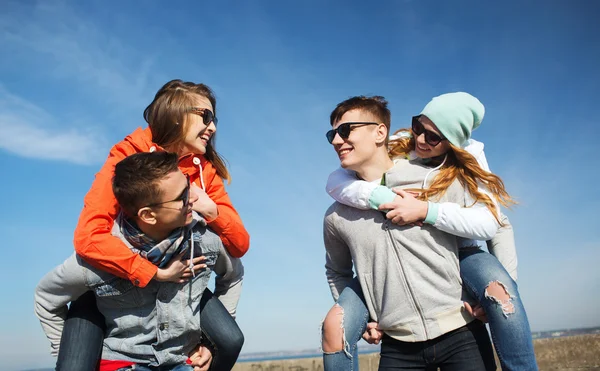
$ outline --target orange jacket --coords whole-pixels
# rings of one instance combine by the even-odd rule
[[[112,180],[115,165],[124,158],[134,153],[160,150],[160,147],[152,142],[151,130],[139,128],[112,148],[106,162],[97,174],[90,190],[84,198],[84,206],[74,234],[74,243],[76,252],[92,265],[121,277],[128,279],[137,286],[145,287],[156,273],[158,267],[129,249],[119,238],[112,236],[111,231],[114,221],[120,209],[112,190]],[[179,158],[179,167],[182,172],[190,177],[190,181],[195,183],[202,188],[201,173],[207,195],[217,204],[218,216],[207,224],[220,236],[224,245],[233,257],[242,257],[249,249],[249,236],[225,189],[222,179],[218,176],[213,165],[202,156],[190,154]]]

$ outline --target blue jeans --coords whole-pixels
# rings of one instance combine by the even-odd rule
[[[342,319],[343,332],[345,337],[343,340],[343,350],[338,352],[324,353],[323,358],[324,370],[339,371],[353,371],[359,369],[358,354],[357,344],[365,330],[369,317],[369,313],[366,306],[364,297],[357,278],[354,278],[351,282],[342,292],[338,298],[337,305],[341,306],[344,311]]]
[[[71,304],[66,322],[63,331],[56,368],[57,371],[96,370],[100,360],[104,335],[104,318],[97,308],[94,293],[90,291],[83,295]],[[238,357],[244,342],[244,337],[236,322],[227,311],[219,299],[215,297],[210,290],[206,289],[201,299],[200,306],[200,312],[202,332],[208,340],[207,346],[212,347],[213,358],[210,371],[228,371],[232,369]],[[190,367],[185,364],[180,367]],[[135,367],[147,367],[139,365]],[[186,368],[177,371],[188,370]]]
[[[494,256],[479,249],[468,249],[461,249],[459,256],[461,276],[463,281],[463,285],[472,297],[478,301],[485,310],[488,320],[494,345],[503,370],[538,370],[537,366],[529,323],[525,309],[520,297],[517,284],[509,275],[501,264]],[[492,281],[497,281],[502,284],[511,297],[511,303],[514,310],[505,314],[500,304],[486,295],[486,288]]]
[[[96,370],[99,364],[104,336],[105,326],[104,317],[96,307],[95,295],[92,291],[88,291],[77,299],[71,303],[65,323],[62,334],[56,366],[56,371],[67,371]]]
[[[493,342],[503,370],[537,370],[537,366],[532,341],[531,333],[525,310],[519,295],[517,286],[497,259],[492,255],[479,249],[462,249],[459,256],[461,275],[464,287],[483,307],[489,321]],[[344,346],[346,351],[324,354],[324,370],[358,370],[357,352],[352,352],[363,333],[368,319],[368,313],[358,281],[355,277],[352,285],[345,288],[339,298],[338,303],[344,310],[343,324],[345,335],[345,342]],[[503,284],[512,297],[515,313],[505,316],[500,305],[485,295],[486,287],[493,281],[498,281]],[[362,321],[352,323],[351,321]]]
[[[496,370],[493,351],[485,326],[479,321],[473,321],[467,325],[449,332],[434,339],[420,342],[405,342],[394,339],[386,335],[383,338],[381,348],[381,356],[379,364],[379,370],[414,370],[435,371],[439,370],[444,371],[463,371]]]

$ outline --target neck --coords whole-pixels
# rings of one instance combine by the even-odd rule
[[[366,162],[361,165],[359,169],[355,170],[361,179],[368,181],[374,181],[381,178],[384,173],[391,169],[394,165],[393,161],[390,158],[387,151],[383,152],[378,152]]]
[[[167,238],[169,235],[171,231],[166,231],[156,227],[156,226],[151,225],[143,223],[138,223],[136,220],[136,224],[141,231],[149,237],[153,239],[154,241],[159,242]]]

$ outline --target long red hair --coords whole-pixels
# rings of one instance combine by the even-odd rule
[[[450,148],[446,154],[446,159],[439,172],[434,178],[429,187],[423,190],[415,190],[421,193],[418,198],[425,201],[435,196],[441,197],[456,178],[468,191],[476,203],[483,203],[492,213],[498,222],[502,225],[496,205],[488,195],[478,190],[480,184],[488,190],[499,204],[506,207],[516,204],[506,190],[502,179],[496,175],[481,168],[475,157],[465,150],[450,144]],[[415,140],[411,129],[400,129],[395,134],[398,138],[389,141],[388,152],[392,158],[406,156],[415,149]]]

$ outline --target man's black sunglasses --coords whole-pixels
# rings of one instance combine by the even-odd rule
[[[335,137],[336,133],[343,139],[347,139],[349,136],[351,131],[355,128],[360,126],[371,125],[377,125],[380,123],[370,122],[348,122],[340,125],[335,129],[329,130],[326,134],[326,138],[331,145]]]
[[[203,123],[208,126],[211,122],[214,122],[215,126],[217,125],[218,121],[218,119],[211,110],[205,108],[191,107],[189,111],[202,117],[203,119]]]
[[[426,143],[433,147],[437,146],[441,142],[447,139],[431,131],[425,129],[423,124],[419,120],[420,116],[414,116],[412,119],[412,130],[415,139],[422,134],[424,134]]]
[[[161,202],[149,204],[143,207],[153,207],[160,206],[164,204],[172,202],[183,201],[182,209],[186,209],[189,204],[190,188],[190,183],[189,176],[186,176],[187,180],[187,182],[186,186],[180,195],[176,198],[172,200]]]

